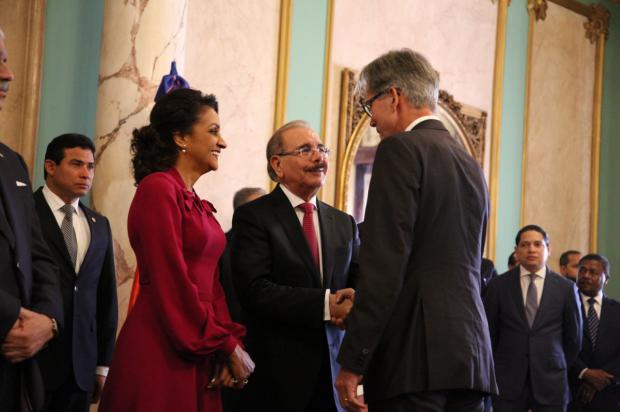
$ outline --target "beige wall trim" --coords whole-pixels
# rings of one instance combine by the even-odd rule
[[[590,8],[586,5],[576,0],[548,0],[583,16],[589,17],[591,13]]]
[[[292,15],[292,0],[281,0],[280,11],[278,51],[275,104],[274,123],[274,131],[285,123],[286,116],[286,109],[288,89],[288,81],[290,54],[291,23]]]
[[[526,172],[527,160],[527,150],[529,137],[528,124],[529,126],[530,105],[531,83],[531,70],[532,62],[534,29],[536,22],[539,18],[536,9],[530,6],[532,0],[528,0],[528,13],[529,17],[528,28],[528,41],[527,50],[526,73],[525,96],[524,121],[523,143],[522,147],[521,188],[520,226],[521,228],[530,222],[525,222],[525,211],[527,192]]]
[[[327,115],[329,100],[330,72],[331,74],[331,50],[333,27],[333,18],[334,0],[328,0],[327,5],[327,16],[325,38],[325,47],[324,62],[323,81],[322,104],[321,129],[322,139],[325,144],[325,140],[327,123]]]
[[[41,88],[44,44],[46,0],[30,0],[26,34],[27,32],[26,47],[27,52],[23,63],[26,69],[23,95],[21,97],[22,112],[21,117],[21,130],[17,134],[21,136],[20,147],[16,149],[22,154],[28,166],[32,178],[37,148],[37,137],[38,131]]]
[[[486,255],[490,260],[495,260],[496,252],[497,217],[498,203],[500,140],[502,117],[503,88],[506,44],[506,37],[508,6],[509,4],[508,0],[499,0],[498,4],[498,8],[496,36],[496,47],[494,68],[491,137],[490,170],[490,183],[489,187],[490,201],[490,211],[488,225]]]
[[[545,20],[548,7],[547,0],[528,0],[527,9],[529,15],[533,14],[537,20]]]

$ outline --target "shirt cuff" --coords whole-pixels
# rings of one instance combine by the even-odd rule
[[[578,377],[579,379],[583,379],[583,376],[588,369],[589,368],[585,368],[579,373]]]
[[[324,299],[324,316],[323,320],[326,321],[330,321],[331,319],[331,315],[329,303],[330,291],[330,289],[326,289]]]
[[[96,369],[96,375],[107,377],[109,369],[109,367],[105,366],[97,366]]]

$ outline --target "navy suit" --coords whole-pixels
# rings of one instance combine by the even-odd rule
[[[94,386],[96,365],[105,366],[110,364],[115,341],[118,316],[112,236],[108,220],[103,216],[80,204],[80,208],[84,212],[90,231],[90,243],[83,261],[77,274],[72,263],[59,225],[40,188],[34,194],[34,201],[44,235],[55,261],[60,269],[59,280],[63,300],[66,332],[39,354],[40,365],[47,391],[53,391],[69,379],[74,378],[77,385],[83,392],[92,392]]]
[[[495,401],[500,401],[503,405],[518,401],[525,391],[529,391],[531,397],[540,405],[557,406],[561,408],[569,402],[569,394],[567,370],[576,358],[581,347],[582,333],[582,319],[575,284],[547,268],[542,294],[532,327],[528,327],[520,281],[520,269],[518,267],[493,279],[488,286],[485,298],[485,305],[493,349],[499,393]]]
[[[0,143],[0,342],[2,342],[16,321],[21,307],[26,308],[53,318],[62,326],[63,311],[55,266],[40,229],[31,194],[31,188],[25,163],[21,157],[6,146]],[[43,385],[36,360],[31,358],[17,365],[9,364],[4,357],[0,356],[0,410],[9,412],[15,409],[18,400],[20,372],[25,379],[27,392],[34,411],[40,409],[43,402]]]
[[[591,340],[584,327],[583,347],[576,361],[571,369],[570,380],[573,397],[569,411],[607,412],[620,411],[620,302],[603,295],[596,347],[593,349]],[[578,378],[579,373],[586,368],[601,369],[614,375],[613,383],[602,391],[596,393],[590,404],[585,405],[578,401],[575,396],[581,382]],[[585,309],[582,316],[586,317]]]

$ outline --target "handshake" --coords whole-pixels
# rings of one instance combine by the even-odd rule
[[[346,329],[346,320],[353,306],[355,297],[355,290],[351,288],[339,289],[336,293],[329,295],[329,307],[331,319],[330,322],[341,329]]]

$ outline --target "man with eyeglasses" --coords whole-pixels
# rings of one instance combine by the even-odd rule
[[[580,293],[582,313],[584,320],[582,349],[570,372],[570,381],[572,400],[569,406],[569,412],[620,412],[620,327],[620,302],[603,293],[603,289],[610,277],[610,264],[606,257],[599,254],[587,254],[581,258],[578,265],[577,284]]]
[[[382,140],[377,149],[368,196],[360,254],[360,274],[354,307],[347,321],[347,330],[338,358],[342,368],[336,383],[341,400],[349,410],[361,410],[363,403],[356,393],[357,383],[364,383],[364,396],[370,411],[482,411],[484,394],[497,392],[487,322],[480,294],[480,271],[488,210],[487,190],[482,170],[476,162],[453,138],[434,114],[438,98],[439,76],[424,56],[409,49],[388,52],[367,65],[361,72],[358,90],[364,99],[362,104]]]
[[[356,223],[352,217],[318,200],[316,196],[326,177],[329,151],[306,122],[294,120],[278,129],[269,141],[266,150],[269,177],[278,184],[271,193],[236,209],[233,218],[233,238],[231,248],[232,272],[247,328],[247,348],[257,365],[256,371],[242,392],[237,411],[270,412],[320,412],[344,411],[335,393],[332,377],[339,371],[335,360],[344,332],[339,329],[351,308],[357,271],[357,251],[359,242]]]

